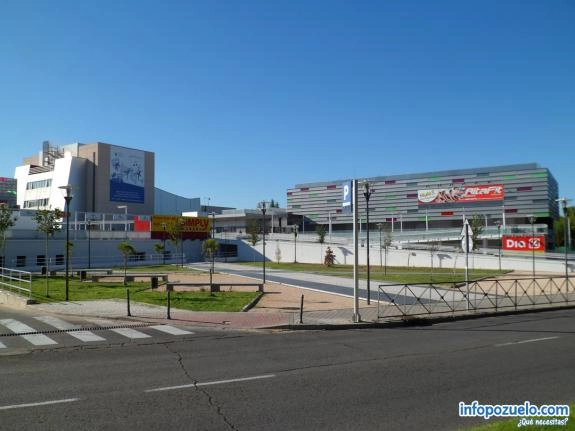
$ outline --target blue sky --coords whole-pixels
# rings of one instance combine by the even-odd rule
[[[211,198],[211,204],[248,208],[263,199],[275,199],[285,206],[286,190],[298,183],[533,162],[549,168],[560,184],[560,194],[575,199],[575,177],[571,171],[575,154],[575,3],[569,0],[400,1],[238,0],[86,1],[3,0],[0,6],[0,176],[12,177],[23,156],[37,153],[45,139],[56,145],[99,141],[156,152],[156,186],[187,197]]]

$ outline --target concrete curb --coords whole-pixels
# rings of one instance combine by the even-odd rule
[[[259,292],[257,296],[245,306],[242,308],[241,312],[246,312],[253,308],[253,307],[257,305],[257,304],[263,296],[264,294],[264,292]]]
[[[390,328],[416,326],[429,326],[439,323],[470,320],[492,317],[537,313],[564,310],[575,309],[575,305],[567,305],[534,309],[512,310],[499,311],[495,312],[486,312],[467,315],[435,316],[409,316],[405,318],[380,322],[371,321],[355,323],[333,324],[328,323],[294,324],[264,328],[261,329],[307,330],[340,330],[359,329]]]

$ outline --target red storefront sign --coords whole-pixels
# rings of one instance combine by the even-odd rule
[[[537,251],[541,252],[545,251],[545,235],[538,235],[534,236],[502,236],[503,249],[510,251]]]
[[[495,201],[500,201],[504,199],[504,188],[502,184],[489,184],[485,185],[479,185],[456,187],[444,189],[432,189],[418,190],[418,204],[436,204],[447,203],[470,202]]]

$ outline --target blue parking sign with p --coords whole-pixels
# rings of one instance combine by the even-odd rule
[[[342,187],[343,191],[342,200],[342,212],[345,213],[351,213],[352,211],[352,183],[353,182],[350,181],[343,183]]]

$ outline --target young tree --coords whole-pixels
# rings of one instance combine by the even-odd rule
[[[259,240],[259,228],[258,223],[254,220],[249,220],[246,227],[246,232],[249,236],[249,241],[253,247],[254,246],[255,246]]]
[[[474,214],[471,219],[470,224],[471,231],[472,235],[471,238],[473,242],[473,250],[477,250],[479,247],[479,242],[478,237],[482,234],[484,227],[484,221],[483,217],[479,214]]]
[[[12,216],[12,210],[5,204],[0,204],[0,240],[2,247],[2,254],[4,258],[4,264],[1,266],[6,266],[5,258],[6,254],[5,252],[6,238],[6,231],[10,228],[16,224],[17,218]]]
[[[316,228],[316,232],[318,236],[318,241],[321,245],[322,244],[325,242],[325,238],[327,231],[325,225],[317,225]]]
[[[180,247],[181,261],[181,266],[184,267],[183,247],[184,219],[179,219],[177,222],[169,225],[167,230],[168,234],[169,240],[173,245],[173,246],[177,254],[178,247]]]
[[[53,237],[54,233],[61,230],[62,226],[61,222],[64,215],[62,211],[57,208],[53,210],[49,209],[37,210],[34,219],[37,225],[37,230],[45,234],[45,255],[44,259],[45,275],[45,296],[49,298],[49,255],[48,248],[49,238]]]
[[[127,284],[126,280],[127,274],[127,268],[129,256],[134,254],[137,252],[136,251],[133,245],[132,245],[127,241],[122,241],[118,246],[119,251],[120,251],[124,258],[124,274],[123,285],[126,286]]]
[[[211,271],[213,274],[214,270],[214,259],[215,255],[219,249],[219,244],[216,239],[212,238],[209,238],[204,241],[202,245],[202,249],[204,256],[210,259],[211,265]]]
[[[162,256],[162,261],[164,265],[165,263],[165,248],[164,244],[160,243],[156,243],[155,245],[154,243],[154,249],[157,254],[161,254]]]
[[[335,256],[333,252],[329,246],[328,246],[325,253],[324,261],[324,265],[331,267],[335,262]]]

